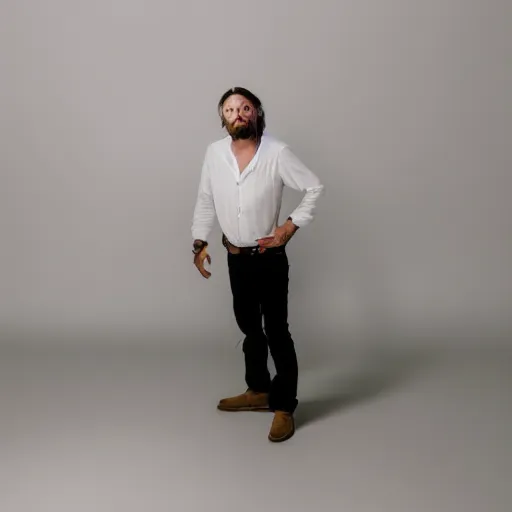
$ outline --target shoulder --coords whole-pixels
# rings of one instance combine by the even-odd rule
[[[229,147],[229,141],[231,137],[227,136],[220,139],[214,141],[207,145],[206,152],[207,155],[212,155],[216,153],[224,153]]]
[[[268,137],[268,155],[276,159],[281,164],[287,165],[296,163],[298,158],[294,151],[287,142],[277,138],[273,137]]]
[[[288,144],[280,139],[271,135],[264,135],[262,141],[265,148],[265,152],[269,155],[275,156],[276,157],[280,155],[282,151],[288,148]]]
[[[286,143],[280,139],[274,136],[265,134],[262,139],[267,147],[274,150],[279,151],[288,145]]]

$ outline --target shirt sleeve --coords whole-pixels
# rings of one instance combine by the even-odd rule
[[[290,215],[292,221],[296,226],[301,227],[308,225],[314,218],[319,197],[323,196],[324,190],[324,186],[319,179],[292,151],[287,145],[281,149],[278,158],[278,170],[285,186],[305,193],[302,200],[295,210]]]
[[[193,217],[192,228],[192,236],[193,240],[201,240],[206,241],[211,233],[215,222],[216,215],[210,180],[210,148],[208,148],[204,158]]]

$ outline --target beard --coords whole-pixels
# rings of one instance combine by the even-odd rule
[[[239,125],[231,124],[226,124],[227,131],[231,136],[233,140],[238,140],[257,139],[257,134],[256,125],[250,121],[246,124]]]

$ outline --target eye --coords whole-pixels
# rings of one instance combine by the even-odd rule
[[[250,108],[247,104],[244,108],[245,111],[250,111]]]

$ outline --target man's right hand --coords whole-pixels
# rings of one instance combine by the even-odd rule
[[[204,264],[205,258],[211,266],[211,258],[207,251],[207,246],[204,246],[200,252],[194,255],[194,264],[197,268],[203,277],[207,279],[211,277],[211,273],[205,269]]]

